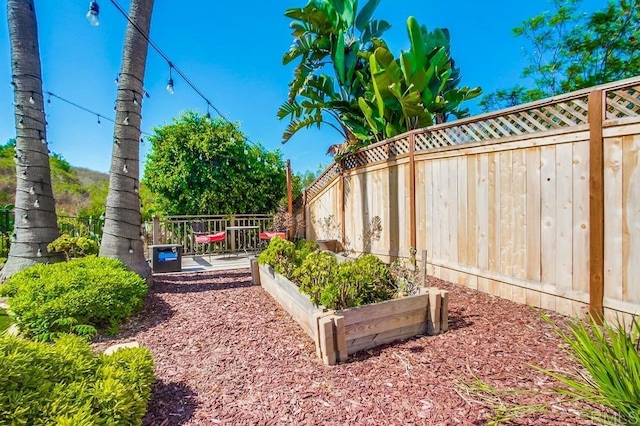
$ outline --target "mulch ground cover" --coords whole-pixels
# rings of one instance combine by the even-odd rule
[[[475,377],[500,388],[547,390],[557,384],[547,376],[533,369],[530,364],[557,370],[575,369],[575,363],[562,351],[562,343],[551,326],[540,318],[541,311],[431,278],[427,284],[449,290],[449,332],[438,336],[425,336],[382,346],[350,356],[348,362],[334,366],[325,366],[317,359],[313,342],[260,286],[252,286],[249,269],[192,274],[157,275],[142,311],[122,326],[122,332],[114,339],[103,338],[95,347],[103,350],[107,345],[135,340],[152,351],[157,377],[145,422],[149,425],[269,424],[412,425],[486,424],[487,409],[462,392],[455,384],[462,379],[470,381]],[[518,419],[516,424],[586,424],[559,413]],[[523,402],[553,402],[554,397],[544,392],[526,398]],[[552,319],[561,323],[566,320],[561,316],[550,314]]]

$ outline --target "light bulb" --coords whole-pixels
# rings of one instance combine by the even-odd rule
[[[125,163],[123,167],[123,171],[124,173],[128,173],[128,170],[126,162]]]
[[[129,117],[128,115],[124,118],[123,123],[124,125],[128,125],[129,123]]]
[[[133,248],[130,242],[128,253],[129,251],[129,254],[133,254],[134,252]]]
[[[171,95],[175,94],[174,93],[174,82],[172,78],[171,77],[168,81],[166,88],[167,92]]]
[[[98,26],[99,24],[99,6],[97,2],[98,1],[90,1],[89,8],[88,13],[87,11],[86,17],[91,26]]]
[[[21,117],[19,121],[19,126],[22,127],[24,126],[24,117]]]
[[[135,183],[134,185],[134,192],[137,193],[139,192],[138,187]]]
[[[23,216],[23,220],[24,222],[28,222],[29,216],[28,218],[28,214],[24,214]]]
[[[39,248],[37,252],[37,257],[42,257],[43,253],[42,255],[42,250]]]
[[[29,191],[29,193],[33,195],[34,193],[35,195],[35,188],[33,187],[31,187]]]
[[[29,103],[33,105],[34,103],[35,105],[35,101],[32,93],[29,99]]]
[[[34,203],[34,207],[37,208],[41,207],[40,206],[39,199],[36,199]]]
[[[101,125],[101,122],[99,114],[97,117],[97,124],[100,125]]]

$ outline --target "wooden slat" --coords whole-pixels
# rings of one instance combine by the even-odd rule
[[[351,326],[360,323],[366,323],[370,321],[375,321],[393,315],[397,313],[408,312],[422,309],[426,310],[427,303],[428,299],[427,295],[415,295],[409,297],[382,302],[375,304],[351,308],[344,310],[335,312],[344,317],[346,330],[351,330]]]
[[[513,253],[512,257],[513,261],[512,273],[515,278],[526,278],[526,238],[527,230],[526,223],[527,187],[526,189],[527,176],[525,150],[512,151],[512,169],[513,183],[512,187],[513,193]]]
[[[574,144],[573,149],[573,177],[572,181],[573,191],[573,282],[572,288],[578,291],[589,292],[589,245],[589,143],[586,141]]]
[[[540,148],[530,148],[525,151],[527,164],[526,203],[526,278],[530,280],[539,281],[541,276],[541,212],[541,179]]]
[[[540,152],[541,174],[541,278],[542,282],[556,285],[556,262],[558,255],[556,241],[556,172],[555,161],[556,147],[543,147]]]
[[[623,137],[623,217],[622,221],[623,227],[622,275],[623,297],[624,301],[640,303],[640,251],[640,135],[631,135]]]
[[[426,323],[427,319],[427,304],[425,301],[423,306],[419,308],[411,311],[404,310],[378,318],[372,318],[365,320],[360,320],[349,318],[349,315],[345,316],[345,335],[347,341],[370,335],[376,335],[387,331],[417,324]],[[352,323],[354,321],[358,322]]]
[[[489,269],[490,223],[490,216],[489,211],[491,203],[489,199],[490,190],[489,179],[490,181],[489,162],[489,154],[476,155],[477,161],[477,168],[478,172],[476,181],[477,183],[477,189],[476,200],[478,220],[477,249],[477,267],[484,269]],[[482,283],[478,282],[479,289]]]
[[[500,187],[499,154],[490,153],[489,156],[489,177],[488,175],[489,187],[488,214],[489,219],[488,238],[489,263],[488,267],[490,271],[498,272],[500,268],[500,213],[501,206],[500,203]]]
[[[604,176],[604,160],[602,130],[602,126],[604,106],[603,91],[595,90],[589,94],[589,112],[590,140],[589,161],[590,165],[589,176],[589,188],[590,196],[589,210],[590,264],[590,299],[589,314],[598,321],[603,315],[604,280],[605,264],[605,242],[604,238],[606,213],[604,205],[605,199]]]
[[[417,248],[416,239],[416,182],[415,159],[415,144],[414,135],[412,132],[409,136],[409,208],[410,212],[409,216],[410,236],[410,248]]]
[[[467,243],[465,247],[467,251],[465,259],[468,265],[473,266],[477,266],[478,262],[478,220],[477,197],[477,174],[478,156],[466,156],[467,167],[467,182],[466,186],[467,208]]]
[[[573,283],[573,208],[572,204],[573,198],[573,154],[572,145],[568,144],[565,144],[556,146],[556,228],[556,249],[558,254],[562,252],[562,255],[557,255],[556,268],[556,282],[559,287],[571,288]],[[571,313],[571,309],[565,307],[565,312]]]
[[[381,332],[378,334],[364,336],[358,339],[347,340],[347,348],[348,354],[351,354],[378,346],[382,344],[389,343],[400,340],[404,340],[417,335],[422,335],[426,334],[426,322]]]

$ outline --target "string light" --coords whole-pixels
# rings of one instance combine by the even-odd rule
[[[97,124],[100,125],[102,124],[102,119],[106,120],[110,122],[115,123],[115,121],[98,112],[93,111],[89,109],[74,102],[64,98],[54,93],[48,91],[44,93],[46,93],[49,99],[48,102],[50,102],[50,98],[53,97],[63,102],[75,107],[91,114],[97,117]],[[147,132],[141,130],[141,134],[148,135],[146,136],[151,136],[151,134]]]
[[[36,199],[34,203],[34,207],[37,208],[41,207],[40,206],[40,204],[39,199]]]
[[[124,173],[128,173],[128,169],[127,166],[126,161],[124,162],[123,171]]]
[[[171,62],[169,62],[169,79],[166,88],[167,92],[171,95],[175,94],[174,93],[174,82],[172,76],[172,72],[173,66]]]
[[[130,245],[129,243],[129,248],[128,250],[129,254],[133,254],[134,252],[132,245],[131,240],[129,241]]]
[[[124,117],[123,124],[125,125],[129,125],[129,115],[128,112],[125,118]]]
[[[35,101],[33,96],[33,92],[32,92],[29,99],[29,103],[33,105],[34,103],[35,105]]]
[[[38,248],[37,253],[37,257],[42,257],[43,253],[42,254],[42,249],[40,248]]]
[[[35,195],[35,188],[32,186],[29,191],[29,193],[33,195],[34,193]]]
[[[86,17],[91,26],[98,26],[99,24],[99,6],[97,2],[98,1],[90,1],[89,5],[89,9],[86,15]]]
[[[44,131],[43,133],[40,129],[39,131],[40,142],[42,142],[40,143],[46,144],[46,140],[44,136]]]

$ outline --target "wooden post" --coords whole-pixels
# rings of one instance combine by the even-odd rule
[[[409,190],[410,204],[409,208],[410,212],[410,248],[417,248],[416,243],[416,199],[415,192],[416,194],[415,169],[415,135],[412,131],[409,136]]]
[[[604,313],[603,308],[604,286],[604,160],[602,123],[604,119],[604,100],[602,90],[598,89],[589,94],[588,105],[590,135],[589,164],[589,240],[589,259],[590,278],[589,295],[589,313],[594,320],[601,324]]]
[[[292,178],[291,165],[290,160],[286,160],[287,176],[287,189],[288,209],[288,213],[290,220],[289,226],[287,231],[288,239],[293,241],[293,231],[294,233],[293,224],[293,209],[292,186]]]
[[[160,229],[160,223],[159,216],[155,215],[153,217],[152,242],[152,244],[155,245],[161,244],[159,243]]]
[[[345,244],[345,234],[346,230],[345,219],[346,215],[345,208],[345,194],[344,175],[345,171],[344,166],[344,161],[340,161],[340,171],[339,190],[340,196],[341,232],[341,237],[340,241],[341,245],[340,250],[344,250]]]
[[[303,211],[302,215],[303,237],[304,239],[308,239],[307,232],[306,233],[307,225],[306,227],[307,209],[307,190],[306,187],[303,191],[302,198],[302,207]]]

